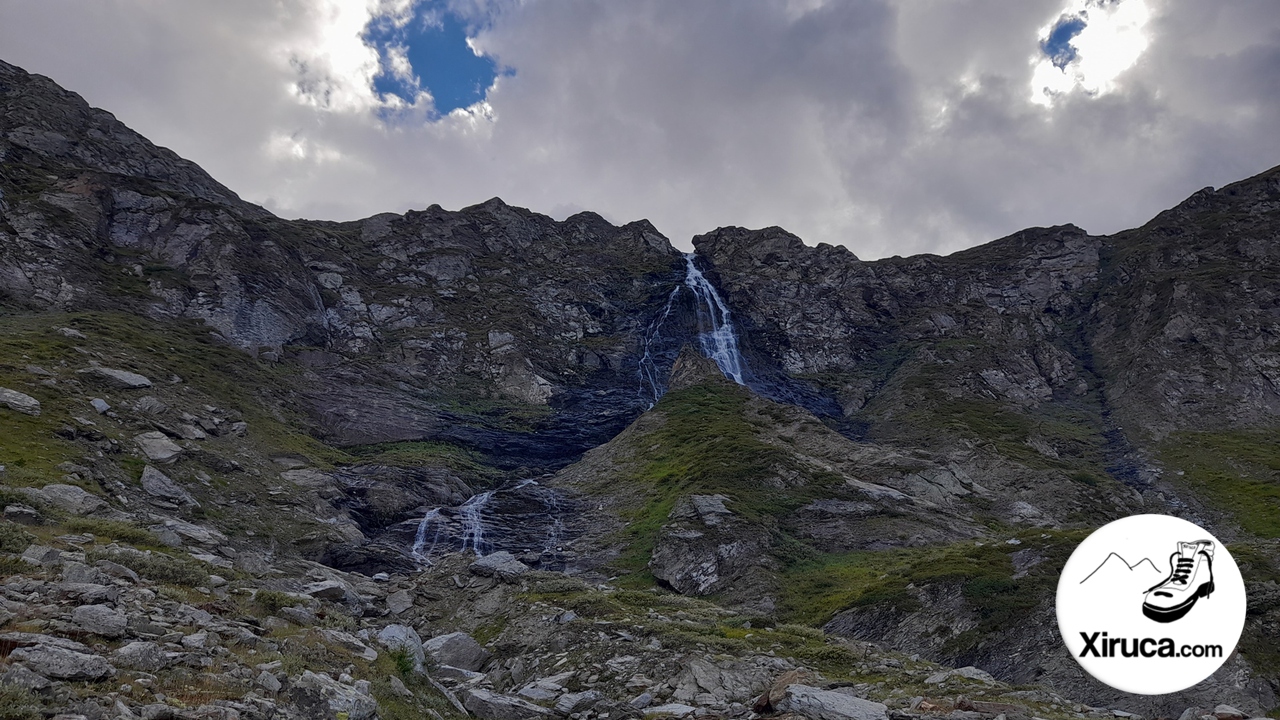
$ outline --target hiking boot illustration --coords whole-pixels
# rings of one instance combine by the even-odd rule
[[[1145,616],[1157,622],[1166,623],[1177,621],[1188,613],[1200,597],[1209,597],[1215,589],[1212,570],[1214,545],[1212,541],[1203,540],[1192,542],[1178,542],[1178,551],[1170,556],[1171,573],[1167,578],[1147,591],[1144,598],[1143,611]]]

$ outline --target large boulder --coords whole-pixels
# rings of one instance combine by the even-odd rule
[[[41,413],[41,403],[32,397],[20,392],[6,388],[0,387],[0,405],[16,412],[38,417]]]
[[[474,639],[461,631],[435,637],[423,643],[424,652],[437,664],[450,666],[472,671],[480,671],[492,656]]]
[[[144,469],[140,481],[144,491],[153,496],[165,501],[184,506],[198,507],[199,503],[183,488],[163,473],[148,464]]]
[[[776,707],[779,712],[798,714],[810,720],[886,720],[886,705],[841,692],[825,690],[805,685],[795,684],[787,687]]]
[[[295,694],[307,694],[320,699],[334,715],[352,720],[365,720],[376,715],[378,708],[376,700],[370,695],[353,686],[344,684],[334,680],[329,676],[306,670],[300,677],[293,680],[291,690]]]
[[[396,615],[402,614],[413,607],[414,601],[412,595],[406,590],[401,589],[388,595],[385,602],[389,612]]]
[[[945,682],[954,677],[959,677],[979,682],[990,685],[997,684],[995,678],[985,671],[972,666],[965,667],[942,671],[929,676],[923,681],[927,684],[937,684]]]
[[[117,369],[95,366],[80,371],[80,373],[96,379],[108,386],[124,389],[138,389],[152,387],[152,382],[146,377],[136,373]]]
[[[163,464],[169,464],[175,462],[184,450],[161,431],[151,431],[134,436],[134,441],[145,456],[151,461]]]
[[[554,708],[556,712],[564,716],[568,716],[589,709],[605,698],[598,690],[587,690],[582,692],[563,694],[555,703]]]
[[[369,662],[375,661],[378,655],[377,651],[364,644],[360,639],[349,633],[331,629],[323,628],[318,631],[319,635],[326,643],[337,646]]]
[[[107,638],[113,638],[120,637],[125,634],[128,624],[128,616],[105,605],[82,605],[72,610],[72,619],[74,623],[87,632]]]
[[[499,694],[479,688],[473,688],[464,691],[463,703],[465,708],[476,717],[485,720],[530,720],[556,717],[552,711],[518,698]]]
[[[158,535],[163,542],[166,533],[178,538],[176,545],[180,545],[182,541],[186,541],[205,546],[215,546],[225,544],[228,539],[223,533],[209,527],[174,519],[168,519],[161,525],[153,526],[149,528]]]
[[[119,666],[128,669],[154,673],[166,668],[175,662],[176,658],[163,650],[160,646],[153,642],[141,641],[134,641],[116,650],[112,655],[113,662]]]
[[[15,650],[9,656],[10,661],[23,663],[27,668],[40,675],[53,679],[78,681],[82,680],[95,681],[113,676],[117,672],[108,661],[100,656],[50,644],[40,644],[30,647],[22,647]]]
[[[468,567],[471,573],[485,577],[495,577],[505,582],[511,582],[530,569],[508,551],[500,551],[479,558]]]
[[[414,628],[404,625],[389,625],[381,630],[377,635],[378,642],[388,649],[394,652],[398,650],[405,652],[413,661],[415,671],[419,672],[423,670],[425,661],[425,652],[421,638]]]
[[[101,498],[77,486],[64,484],[51,484],[37,490],[28,489],[24,490],[27,494],[74,515],[87,515],[107,507],[106,502]]]

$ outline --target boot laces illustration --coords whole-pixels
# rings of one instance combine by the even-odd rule
[[[1145,616],[1157,622],[1165,623],[1174,622],[1187,614],[1201,597],[1209,597],[1214,589],[1212,562],[1214,547],[1211,541],[1202,540],[1191,542],[1179,542],[1177,551],[1170,556],[1170,575],[1158,584],[1147,591],[1144,597],[1143,612]]]

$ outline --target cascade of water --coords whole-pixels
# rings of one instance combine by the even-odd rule
[[[458,508],[458,514],[462,527],[462,545],[461,550],[465,551],[470,546],[477,556],[483,556],[489,548],[484,536],[485,528],[482,511],[494,494],[493,489],[474,496]]]
[[[429,557],[434,551],[439,539],[444,524],[440,521],[440,508],[436,508],[427,512],[419,524],[411,554],[418,560],[425,563],[429,561]],[[426,546],[429,532],[431,534],[430,547]]]
[[[544,549],[554,551],[559,548],[564,528],[559,500],[555,492],[551,490],[547,496],[547,506],[552,515],[552,524],[548,532],[548,537]]]
[[[743,373],[744,363],[738,347],[738,342],[728,308],[714,287],[703,275],[694,262],[694,253],[686,253],[685,257],[687,269],[685,284],[695,295],[699,334],[699,341],[703,354],[715,361],[723,374],[739,384],[745,384]]]
[[[645,392],[645,385],[648,386],[648,394],[652,399],[648,407],[652,408],[660,399],[664,389],[657,365],[652,352],[652,344],[657,338],[663,324],[670,315],[674,301],[682,286],[678,284],[670,294],[663,311],[649,327],[643,340],[643,353],[639,363],[639,370],[641,378],[641,390]]]

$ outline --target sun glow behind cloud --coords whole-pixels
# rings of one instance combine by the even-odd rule
[[[1135,64],[1147,48],[1150,41],[1145,28],[1152,14],[1144,0],[1075,0],[1057,17],[1039,30],[1040,51],[1032,59],[1034,69],[1031,84],[1031,100],[1048,108],[1057,98],[1078,90],[1092,96],[1104,95],[1116,89],[1120,75]]]
[[[372,112],[385,119],[405,110],[422,110],[439,118],[459,109],[476,116],[493,116],[483,107],[488,93],[500,75],[493,60],[477,49],[472,27],[455,14],[444,0],[319,0],[299,10],[309,21],[300,24],[310,31],[279,39],[277,56],[285,61],[294,79],[289,91],[299,102],[328,112],[349,113]]]

